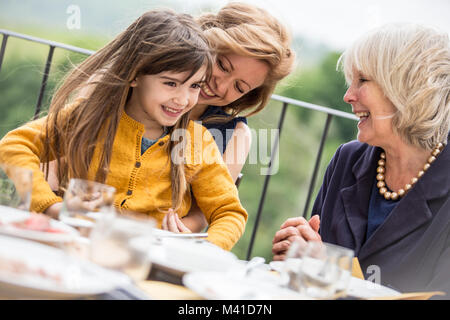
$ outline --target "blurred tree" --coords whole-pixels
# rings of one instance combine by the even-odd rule
[[[335,70],[340,53],[334,52],[329,52],[318,64],[307,69],[297,71],[292,77],[289,84],[284,90],[280,91],[280,94],[288,97],[336,109],[346,112],[351,112],[351,107],[342,100],[345,93],[346,89],[345,79],[342,73]],[[353,139],[355,132],[354,127],[344,126],[341,118],[334,119],[340,124],[337,134],[344,140]],[[302,123],[309,122],[311,114],[304,109],[300,109],[297,113]]]

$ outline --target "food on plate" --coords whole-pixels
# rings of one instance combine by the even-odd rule
[[[0,275],[6,277],[18,277],[22,278],[29,277],[35,277],[61,285],[63,284],[63,279],[60,274],[55,273],[47,271],[43,268],[39,266],[33,267],[29,266],[23,261],[13,259],[0,256]]]
[[[36,231],[55,233],[66,233],[66,231],[51,226],[51,219],[45,215],[36,213],[32,213],[29,217],[25,219],[20,221],[16,221],[4,224],[5,225],[27,230]],[[0,225],[2,225],[1,220]]]

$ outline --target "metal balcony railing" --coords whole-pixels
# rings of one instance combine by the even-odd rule
[[[1,70],[2,64],[8,38],[10,37],[14,37],[38,43],[44,44],[49,46],[49,51],[46,62],[43,77],[40,88],[37,104],[36,103],[34,118],[36,119],[40,113],[41,109],[42,102],[44,95],[46,87],[55,48],[58,48],[87,55],[90,55],[94,53],[94,51],[89,50],[65,44],[51,41],[35,37],[14,32],[8,30],[0,29],[0,32],[3,36],[2,43],[0,51],[0,72]]]
[[[316,157],[314,167],[310,181],[307,195],[303,212],[305,218],[307,215],[318,172],[323,150],[331,122],[334,116],[354,120],[358,120],[358,118],[352,114],[333,109],[277,95],[272,95],[271,99],[282,103],[282,108],[278,124],[278,135],[281,134],[286,112],[289,105],[326,113],[327,115]],[[14,32],[8,30],[0,29],[0,32],[3,36],[0,54],[0,72],[7,43],[8,37],[14,37],[43,44],[49,46],[49,51],[46,62],[43,77],[40,88],[38,100],[35,109],[35,119],[40,114],[42,102],[52,61],[55,48],[71,51],[87,55],[91,55],[95,52],[81,48],[30,36]],[[272,148],[268,172],[265,178],[256,216],[247,253],[247,260],[250,259],[255,238],[261,217],[268,188],[269,182],[271,178],[272,163],[277,152],[279,140],[278,136]]]

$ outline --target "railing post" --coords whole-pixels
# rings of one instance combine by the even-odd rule
[[[311,179],[307,196],[303,213],[303,217],[306,218],[309,209],[309,205],[314,189],[316,179],[318,171],[320,164],[322,153],[324,145],[328,132],[331,121],[333,116],[331,114],[327,114],[327,117],[324,129],[322,135],[319,148],[314,167],[313,173]]]
[[[264,205],[265,198],[268,186],[272,174],[272,165],[278,148],[282,127],[284,122],[285,114],[287,109],[288,103],[284,102],[279,121],[278,126],[278,130],[277,137],[272,147],[270,160],[269,164],[269,168],[264,182],[263,189],[260,200],[255,220],[255,223],[253,228],[249,246],[246,259],[250,260],[251,255],[256,234]]]
[[[40,111],[43,98],[45,91],[46,86],[48,77],[50,70],[52,60],[55,47],[54,46],[50,46],[50,48],[46,63],[40,90],[38,99],[37,104],[35,110],[34,119],[38,119]]]
[[[1,44],[0,59],[0,70],[1,72],[1,68],[3,60],[6,47],[8,36],[9,35],[3,34],[2,45]]]

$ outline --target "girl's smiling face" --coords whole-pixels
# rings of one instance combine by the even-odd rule
[[[132,83],[133,90],[132,95],[126,107],[128,113],[145,125],[153,126],[157,125],[164,126],[173,126],[180,118],[184,114],[192,109],[197,103],[201,85],[204,79],[206,69],[206,65],[197,71],[193,76],[186,80],[191,71],[181,72],[174,72],[168,71],[153,75],[142,75],[137,77]]]
[[[358,123],[358,141],[366,143],[375,146],[381,146],[391,139],[394,134],[392,126],[392,116],[396,111],[396,109],[390,100],[384,94],[378,84],[358,71],[354,70],[350,86],[344,96],[344,101],[352,106],[352,112],[361,119]]]

